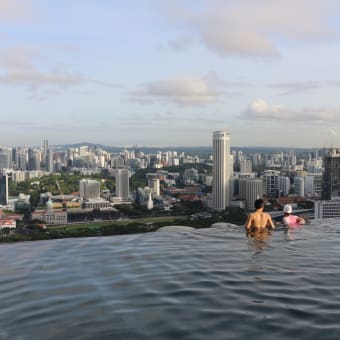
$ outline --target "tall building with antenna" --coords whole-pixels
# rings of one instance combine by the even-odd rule
[[[213,134],[213,186],[212,190],[213,202],[213,208],[216,210],[223,210],[230,205],[232,193],[233,160],[233,157],[230,153],[230,134],[225,131],[214,131]]]

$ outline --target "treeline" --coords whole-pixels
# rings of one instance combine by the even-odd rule
[[[32,192],[42,193],[46,192],[50,192],[54,195],[58,195],[62,194],[67,195],[79,191],[79,181],[85,178],[93,179],[97,179],[100,183],[102,189],[109,189],[112,193],[115,189],[115,182],[114,178],[103,173],[84,176],[77,172],[75,173],[64,173],[52,174],[44,176],[40,178],[36,178],[27,180],[21,182],[17,182],[9,181],[9,196],[16,196],[20,193],[28,194],[32,194]],[[57,182],[59,183],[60,191],[58,187]]]
[[[209,228],[213,224],[217,222],[225,222],[240,225],[244,224],[247,216],[242,209],[233,208],[220,213],[214,213],[208,218],[195,218],[189,217],[186,219],[177,219],[175,218],[171,221],[157,221],[153,222],[151,218],[149,223],[142,223],[137,221],[126,224],[126,222],[114,222],[110,224],[105,224],[101,223],[89,225],[82,227],[73,228],[72,225],[63,227],[42,229],[38,223],[33,223],[27,227],[21,227],[14,231],[7,228],[0,232],[0,243],[41,240],[56,239],[75,237],[92,237],[142,233],[155,231],[164,226],[174,225],[187,226],[195,228]]]

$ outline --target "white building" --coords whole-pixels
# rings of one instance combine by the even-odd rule
[[[263,183],[262,179],[258,178],[254,178],[252,179],[246,179],[245,182],[245,191],[246,207],[249,211],[250,210],[254,209],[254,204],[255,200],[263,197]]]
[[[48,210],[44,211],[36,211],[32,213],[32,219],[37,219],[42,221],[49,225],[56,225],[67,224],[67,212],[65,211],[53,211]]]
[[[155,197],[159,197],[160,195],[160,180],[156,178],[151,178],[147,181],[149,182],[148,185],[150,188],[153,196]]]
[[[90,179],[83,179],[79,181],[79,184],[80,198],[85,199],[96,199],[100,198],[100,184],[98,181]]]
[[[252,171],[252,163],[250,159],[242,159],[240,162],[240,173],[251,173]]]
[[[290,181],[289,177],[285,176],[279,176],[279,188],[281,193],[286,196],[289,194],[290,185]]]
[[[314,206],[314,219],[333,218],[340,217],[340,200],[331,200],[327,201],[315,201]]]
[[[307,173],[305,177],[305,195],[317,196],[321,196],[322,188],[322,173]]]
[[[223,210],[230,205],[232,189],[233,159],[232,155],[230,153],[230,136],[228,132],[224,131],[215,131],[213,134],[213,200],[213,208],[216,210]]]
[[[153,208],[153,201],[151,197],[151,191],[148,196],[148,198],[147,205],[146,205],[148,210],[154,209]]]

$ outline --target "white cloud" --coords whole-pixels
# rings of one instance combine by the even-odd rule
[[[211,85],[202,77],[197,77],[185,78],[175,78],[156,81],[143,84],[135,91],[129,93],[129,98],[145,98],[163,100],[177,103],[178,104],[182,104],[195,105],[211,103],[217,101],[220,95],[219,91]]]
[[[290,109],[278,105],[268,104],[265,100],[261,99],[255,99],[248,107],[248,108],[241,113],[240,118],[256,122],[257,121],[266,121],[289,122],[293,124],[302,121],[306,123],[325,123],[340,122],[340,109],[335,110],[330,109],[314,108]]]
[[[79,86],[85,83],[90,83],[102,86],[117,87],[116,85],[98,80],[89,78],[68,70],[64,66],[50,67],[45,65],[49,63],[48,53],[44,49],[36,48],[9,48],[5,49],[0,49],[0,85],[7,86],[18,86],[26,88],[35,93],[43,91],[45,96],[38,95],[37,98],[42,98],[46,99],[46,95],[57,94],[62,90],[72,87]]]
[[[305,92],[312,90],[319,89],[323,87],[327,87],[336,88],[340,87],[340,81],[328,80],[326,81],[306,81],[294,82],[274,83],[270,84],[269,87],[283,91],[279,94],[284,95],[288,95],[300,93]]]
[[[189,23],[190,27],[194,29],[205,46],[222,56],[236,55],[246,57],[277,57],[279,53],[278,38],[299,41],[321,41],[332,38],[335,34],[335,30],[332,26],[331,19],[339,5],[335,0],[287,0],[283,1],[271,0],[242,0],[232,1],[210,0],[200,12],[187,8],[181,13],[179,12],[177,17],[178,21]]]
[[[37,12],[33,9],[32,5],[29,5],[28,1],[8,0],[0,0],[0,20],[3,21],[10,21],[25,20],[34,18]]]
[[[131,91],[125,99],[132,102],[150,103],[154,103],[157,101],[167,101],[182,105],[201,105],[214,103],[220,101],[225,96],[237,96],[241,93],[231,91],[231,89],[240,88],[247,86],[251,86],[253,84],[241,81],[223,81],[215,71],[211,71],[201,77],[177,77],[155,81],[153,81],[139,85],[135,91]]]

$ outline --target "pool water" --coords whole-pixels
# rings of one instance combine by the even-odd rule
[[[340,339],[340,220],[328,220],[290,229],[282,228],[270,233],[260,233],[247,236],[242,227],[218,225],[208,229],[169,228],[153,233],[107,237],[52,240],[1,245],[0,299],[1,303],[0,338],[7,339],[230,339]]]

